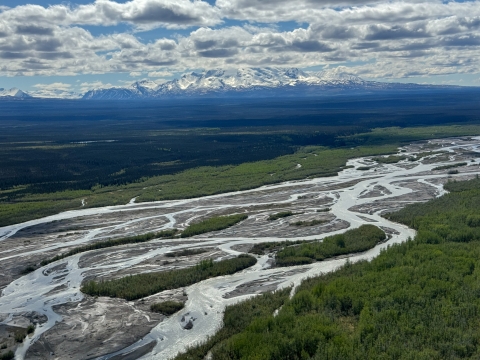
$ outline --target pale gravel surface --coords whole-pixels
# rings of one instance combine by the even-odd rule
[[[271,268],[269,255],[259,257],[256,265],[237,274],[206,280],[185,289],[186,301],[184,310],[168,318],[149,316],[148,307],[119,300],[97,300],[83,296],[79,289],[85,277],[110,278],[133,272],[160,271],[188,266],[205,257],[220,259],[240,254],[256,242],[310,239],[318,239],[369,223],[391,229],[392,237],[386,242],[364,253],[348,257],[351,262],[372,258],[389,245],[402,242],[415,234],[413,230],[382,218],[380,214],[416,201],[424,201],[444,193],[442,184],[449,178],[470,178],[480,173],[478,157],[471,163],[472,154],[480,151],[480,138],[465,141],[454,139],[437,140],[405,147],[407,156],[429,149],[448,151],[449,160],[436,163],[430,158],[420,162],[403,161],[397,164],[380,164],[367,171],[360,171],[355,168],[373,162],[355,158],[347,163],[352,166],[334,177],[288,182],[245,191],[185,200],[143,203],[132,201],[127,205],[71,211],[21,224],[0,228],[0,271],[6,279],[0,300],[0,324],[11,325],[25,314],[34,312],[46,320],[16,351],[16,359],[35,358],[33,350],[44,351],[36,342],[50,341],[46,347],[54,354],[44,354],[45,358],[60,359],[66,358],[81,359],[87,354],[74,354],[68,348],[82,336],[82,345],[86,349],[96,346],[96,354],[107,354],[100,359],[125,359],[145,353],[142,359],[167,359],[214,334],[221,325],[224,307],[265,291],[298,285],[303,279],[334,270],[345,263],[346,257],[307,265],[283,268]],[[177,227],[181,229],[193,221],[213,215],[248,211],[249,219],[231,228],[183,240],[156,240],[143,244],[131,245],[76,255],[49,265],[23,277],[19,275],[19,264],[35,262],[69,248],[99,240]],[[190,258],[169,259],[164,254],[186,248],[207,248],[209,252]],[[469,166],[460,168],[457,175],[448,175],[446,171],[431,171],[435,166],[467,160]],[[289,226],[289,222],[328,218],[328,223],[310,227]],[[268,222],[268,214],[289,209],[299,215]],[[104,312],[115,307],[121,308],[128,321],[108,317]],[[98,334],[95,340],[87,339],[92,329]],[[325,207],[332,208],[329,213],[316,212]],[[157,294],[166,299],[179,294]],[[193,327],[189,330],[183,329],[190,320]],[[52,335],[60,329],[65,337]],[[88,304],[83,312],[79,304]]]

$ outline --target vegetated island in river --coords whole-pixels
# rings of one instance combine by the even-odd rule
[[[175,360],[202,359],[209,352],[212,360],[247,359],[450,359],[468,358],[475,359],[480,357],[480,296],[480,182],[479,178],[464,182],[450,182],[444,186],[450,193],[424,203],[410,205],[385,217],[412,227],[418,231],[416,237],[404,243],[391,246],[370,262],[348,263],[340,270],[304,281],[291,299],[285,295],[285,290],[251,299],[247,303],[228,307],[225,313],[224,326],[218,333],[204,343],[177,356]],[[252,318],[247,309],[255,309],[257,315]],[[279,311],[273,315],[272,306]]]
[[[158,293],[165,290],[175,289],[191,285],[206,279],[219,276],[232,274],[254,265],[258,261],[252,256],[243,254],[235,258],[215,262],[211,259],[203,260],[193,267],[162,272],[156,272],[133,275],[118,279],[98,282],[92,280],[85,283],[81,288],[81,292],[94,296],[104,296],[122,298],[129,301],[138,299]]]

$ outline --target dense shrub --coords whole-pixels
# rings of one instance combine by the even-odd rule
[[[254,257],[247,255],[240,255],[239,257],[215,262],[210,259],[202,261],[193,267],[163,272],[155,272],[135,275],[113,280],[97,282],[92,280],[82,286],[81,291],[89,295],[96,296],[103,296],[123,298],[127,300],[136,300],[165,290],[178,288],[188,286],[206,279],[218,276],[229,275],[254,265],[257,261]]]
[[[305,221],[299,221],[291,223],[289,223],[289,225],[294,226],[305,227],[310,226],[314,226],[326,223],[328,222],[327,220],[319,219],[313,219],[315,220]]]
[[[11,360],[15,359],[15,355],[13,351],[12,352],[11,350],[6,353],[0,355],[0,360]]]
[[[268,218],[268,220],[273,221],[282,218],[288,217],[293,215],[295,214],[291,211],[282,211],[284,212],[279,212],[274,214],[270,214]]]
[[[303,243],[299,245],[290,245],[277,252],[276,257],[276,264],[280,266],[287,266],[305,264],[317,260],[321,260],[340,255],[365,251],[373,247],[380,242],[385,240],[386,236],[384,232],[376,226],[367,224],[369,225],[363,225],[356,229],[349,230],[342,234],[327,237],[320,242],[316,241]]]
[[[213,217],[194,224],[189,225],[182,233],[181,236],[182,238],[189,237],[213,231],[217,231],[225,229],[234,225],[248,218],[248,214],[236,214],[234,215]]]
[[[167,316],[171,315],[181,310],[184,306],[184,304],[180,302],[172,301],[166,301],[164,302],[151,304],[150,308],[152,312],[157,312],[163,314]]]
[[[459,167],[466,166],[467,164],[467,162],[460,162],[462,163],[457,163],[441,166],[436,167],[431,170],[445,170],[454,168]],[[458,174],[458,171],[457,172]]]

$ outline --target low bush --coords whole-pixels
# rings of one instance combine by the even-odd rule
[[[282,218],[288,217],[293,215],[295,214],[291,211],[282,211],[284,212],[280,212],[273,214],[271,214],[268,218],[268,220],[273,221]]]
[[[13,351],[9,350],[11,351],[8,351],[8,352],[1,355],[0,356],[0,360],[11,360],[15,359],[15,355]]]
[[[233,214],[235,215],[223,216],[218,216],[210,218],[194,224],[189,225],[182,233],[181,236],[183,238],[189,237],[213,231],[217,231],[225,229],[234,225],[248,218],[248,214]]]
[[[292,226],[304,227],[313,226],[327,223],[329,221],[320,219],[313,219],[315,220],[307,221],[299,221],[291,223],[288,224]]]
[[[21,343],[23,342],[27,335],[27,332],[23,330],[20,330],[15,332],[14,338],[16,342]]]
[[[154,312],[160,313],[167,316],[171,315],[181,310],[184,306],[183,302],[169,301],[159,303],[155,303],[150,306],[151,311]]]
[[[168,257],[178,257],[195,255],[207,252],[207,250],[205,249],[185,249],[179,251],[166,253],[165,256]]]
[[[467,166],[467,162],[460,162],[462,163],[457,163],[441,166],[436,167],[431,170],[445,170],[457,167]]]

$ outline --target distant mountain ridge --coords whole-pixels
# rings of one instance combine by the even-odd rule
[[[32,97],[28,94],[17,88],[13,88],[9,89],[0,88],[0,98],[4,98],[21,99],[30,98]]]
[[[149,80],[137,81],[129,86],[92,89],[84,94],[80,94],[52,88],[28,94],[16,88],[8,90],[0,89],[0,99],[52,98],[98,100],[131,100],[191,97],[209,96],[222,97],[294,96],[349,94],[382,91],[400,91],[430,89],[452,88],[452,86],[388,83],[362,80],[364,79],[344,71],[340,68],[329,69],[317,72],[306,72],[296,68],[265,67],[267,68],[242,68],[235,70],[218,69],[187,73],[176,79],[162,83]]]
[[[367,82],[356,76],[340,71],[336,69],[314,73],[308,73],[296,68],[242,68],[235,71],[230,71],[221,69],[209,70],[184,74],[180,78],[160,84],[146,80],[134,83],[130,87],[120,88],[98,89],[89,91],[84,95],[83,99],[125,99],[158,98],[172,96],[198,96],[211,94],[216,95],[252,94],[259,91],[274,90],[280,90],[288,87],[309,86],[320,86],[353,87],[364,86]]]

